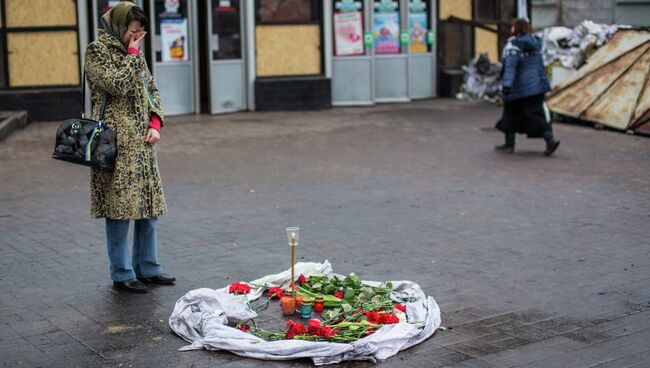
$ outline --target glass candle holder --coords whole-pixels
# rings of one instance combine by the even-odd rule
[[[291,296],[283,296],[280,300],[281,308],[284,315],[293,315],[295,311],[296,305],[295,299]]]
[[[304,319],[310,319],[312,315],[313,309],[313,302],[310,300],[303,300],[302,305],[300,310],[301,316]]]
[[[287,227],[286,230],[287,234],[287,238],[289,246],[298,246],[299,242],[300,228],[298,227]]]
[[[315,296],[315,299],[313,307],[314,312],[318,313],[322,313],[324,310],[324,299],[323,295],[319,294]]]

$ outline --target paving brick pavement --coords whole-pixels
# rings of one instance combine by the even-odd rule
[[[220,287],[234,281],[251,279],[288,268],[283,228],[298,224],[304,233],[298,256],[301,260],[330,261],[338,273],[357,272],[367,279],[408,279],[417,281],[441,306],[445,331],[381,364],[386,367],[650,367],[650,252],[648,228],[650,217],[650,139],[558,123],[554,128],[562,143],[555,157],[542,157],[543,142],[519,138],[516,155],[498,155],[491,148],[503,138],[491,128],[501,112],[495,106],[447,100],[431,100],[407,104],[294,113],[247,113],[217,116],[178,117],[167,121],[159,147],[159,157],[170,213],[160,219],[159,255],[166,271],[179,278],[176,287],[155,287],[148,295],[121,295],[110,290],[102,221],[88,219],[88,170],[49,159],[56,123],[32,124],[0,143],[0,364],[4,367],[308,367],[310,361],[268,362],[246,359],[224,352],[177,352],[186,343],[171,332],[166,322],[178,297],[197,287]],[[373,364],[360,362],[340,364],[345,367],[365,367]]]

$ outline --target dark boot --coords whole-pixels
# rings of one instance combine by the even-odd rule
[[[505,135],[505,143],[504,145],[496,146],[495,149],[497,152],[504,153],[514,153],[515,139],[515,134],[511,134],[507,133]]]
[[[551,129],[550,129],[543,133],[543,137],[546,142],[546,148],[544,152],[544,156],[549,156],[553,154],[558,147],[561,141],[554,139],[553,133]]]
[[[514,153],[514,146],[513,146],[505,144],[503,145],[499,145],[495,147],[495,151],[499,152],[500,153]]]
[[[544,150],[544,155],[547,156],[549,156],[553,154],[556,150],[560,144],[560,141],[558,140],[553,139],[553,140],[547,142],[545,152]]]

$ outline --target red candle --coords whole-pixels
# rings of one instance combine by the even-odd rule
[[[319,320],[317,319],[310,319],[308,323],[308,333],[312,335],[318,335],[321,325]]]

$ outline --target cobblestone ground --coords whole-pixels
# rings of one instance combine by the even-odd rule
[[[88,169],[50,160],[56,123],[33,124],[0,143],[0,364],[7,367],[34,366],[52,367],[99,366],[126,367],[309,367],[311,361],[267,362],[241,358],[226,352],[177,352],[186,343],[172,333],[166,322],[178,297],[199,286],[214,288],[284,270],[289,266],[284,227],[298,224],[303,230],[299,259],[331,262],[338,273],[356,272],[369,280],[406,279],[418,282],[442,306],[444,331],[382,363],[381,367],[649,367],[650,363],[650,253],[648,225],[650,221],[650,139],[584,127],[557,124],[555,130],[562,143],[555,157],[542,157],[543,141],[519,138],[516,155],[499,155],[492,149],[503,137],[491,128],[501,112],[496,107],[441,99],[407,104],[296,113],[247,113],[210,117],[183,117],[168,120],[158,152],[171,214],[160,218],[159,256],[167,272],[179,278],[176,286],[154,288],[148,295],[122,295],[111,291],[102,222],[88,219]],[[365,367],[373,364],[358,361],[341,367]]]

